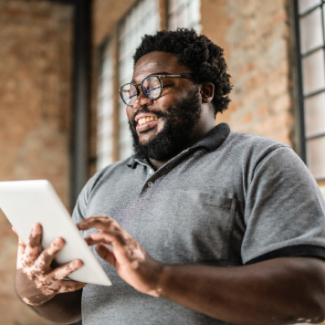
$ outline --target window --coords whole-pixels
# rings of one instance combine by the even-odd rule
[[[148,34],[155,34],[158,29],[159,31],[159,18],[158,5],[156,0],[142,0],[137,3],[122,21],[118,32],[119,36],[119,46],[118,77],[119,86],[132,80],[133,67],[133,54],[140,43],[143,35]],[[131,135],[129,130],[128,121],[125,111],[125,104],[119,100],[119,159],[124,159],[128,157],[132,154],[132,142]]]
[[[115,87],[131,81],[133,70],[133,56],[136,49],[140,43],[142,37],[146,34],[155,34],[160,27],[158,0],[139,0],[124,17],[118,25],[117,32],[117,49],[114,42],[106,44],[103,48],[101,70],[99,79],[98,102],[97,127],[97,169],[100,169],[113,162],[113,148],[116,145],[118,159],[121,160],[129,157],[132,153],[132,140],[130,132],[124,104],[119,98],[117,104],[114,100],[113,92]],[[165,2],[168,6],[168,28],[173,30],[179,27],[193,28],[199,33],[201,29],[200,22],[200,0],[169,0]],[[117,139],[113,138],[113,115],[118,117],[118,121],[114,120],[117,124],[118,135]],[[117,53],[117,63],[115,60],[113,53]]]
[[[200,20],[201,16],[200,15],[200,0],[169,0],[168,5],[168,26],[169,30],[175,30],[179,27],[189,28],[193,28],[196,32],[200,33],[201,29]]]
[[[294,1],[295,7],[296,31],[298,52],[298,72],[300,100],[299,101],[300,111],[301,147],[301,153],[302,159],[306,161],[307,165],[316,179],[319,181],[325,180],[325,51],[325,0],[300,0]]]
[[[99,78],[99,82],[97,119],[97,170],[101,169],[112,162],[113,134],[112,132],[113,126],[113,67],[112,48],[109,42],[103,48],[101,69],[101,73]]]

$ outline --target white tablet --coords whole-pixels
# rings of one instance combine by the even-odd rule
[[[63,249],[58,254],[55,259],[61,266],[73,260],[78,259],[82,260],[84,264],[82,268],[72,273],[69,277],[69,279],[82,282],[103,285],[111,285],[111,282],[84,240],[72,220],[67,210],[57,195],[50,183],[46,180],[33,180],[31,181],[22,181],[0,182],[0,208],[16,230],[25,243],[28,241],[32,226],[36,223],[40,223],[43,229],[42,244],[43,248],[48,247],[53,240],[58,237],[62,237],[66,243]]]

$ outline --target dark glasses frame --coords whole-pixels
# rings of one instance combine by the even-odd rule
[[[125,86],[129,85],[133,85],[136,89],[137,93],[136,98],[140,95],[139,87],[141,84],[141,89],[145,96],[149,99],[154,100],[159,98],[160,97],[163,90],[163,84],[162,80],[165,78],[184,78],[189,79],[193,78],[193,74],[174,74],[176,75],[168,74],[152,74],[143,79],[141,83],[137,84],[130,82],[132,83],[127,83],[123,85],[119,88],[119,93],[122,100],[126,105],[132,107],[133,105],[134,104],[131,105],[125,102],[123,98],[122,91]],[[159,95],[154,97],[149,97],[144,90],[144,86],[143,85],[146,79],[150,78],[151,77],[156,77],[159,81],[161,90],[160,91]]]

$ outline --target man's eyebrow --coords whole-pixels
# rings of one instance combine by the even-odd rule
[[[160,72],[157,72],[150,74],[147,76],[146,77],[154,75],[162,75],[160,74],[165,75],[171,74],[171,73],[164,71]],[[136,82],[134,79],[130,82],[132,83],[136,83]]]
[[[156,75],[161,74],[166,75],[171,74],[171,73],[164,71],[162,72],[158,72],[150,74],[149,76],[152,75]]]

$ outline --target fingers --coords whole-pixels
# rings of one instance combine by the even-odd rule
[[[65,242],[62,238],[56,238],[51,244],[48,248],[43,251],[37,259],[35,263],[35,270],[41,272],[47,270],[50,266],[50,265],[57,254],[64,246]]]
[[[63,293],[76,291],[81,289],[87,285],[87,283],[78,282],[72,281],[60,281],[60,288],[58,292],[59,293]]]
[[[80,260],[75,260],[71,262],[52,271],[48,276],[49,277],[54,280],[62,280],[73,272],[79,269],[83,266],[83,262]]]
[[[25,249],[25,251],[26,261],[29,263],[33,263],[37,258],[39,254],[39,249],[41,241],[41,236],[42,230],[40,224],[35,224],[32,229],[30,237]]]
[[[105,260],[110,264],[115,267],[116,263],[116,259],[114,254],[108,247],[103,244],[97,244],[95,247],[95,249],[100,257]]]
[[[101,215],[103,216],[96,216],[87,218],[78,223],[77,226],[80,230],[86,230],[92,228],[96,228],[102,230],[108,230],[115,231],[121,229],[121,228],[117,222],[109,217],[105,215]]]
[[[124,237],[122,233],[121,232],[113,231],[100,231],[92,234],[84,240],[89,244],[87,245],[92,245],[100,243],[103,243],[108,244],[113,246],[113,249],[115,245],[126,246],[126,242]]]

